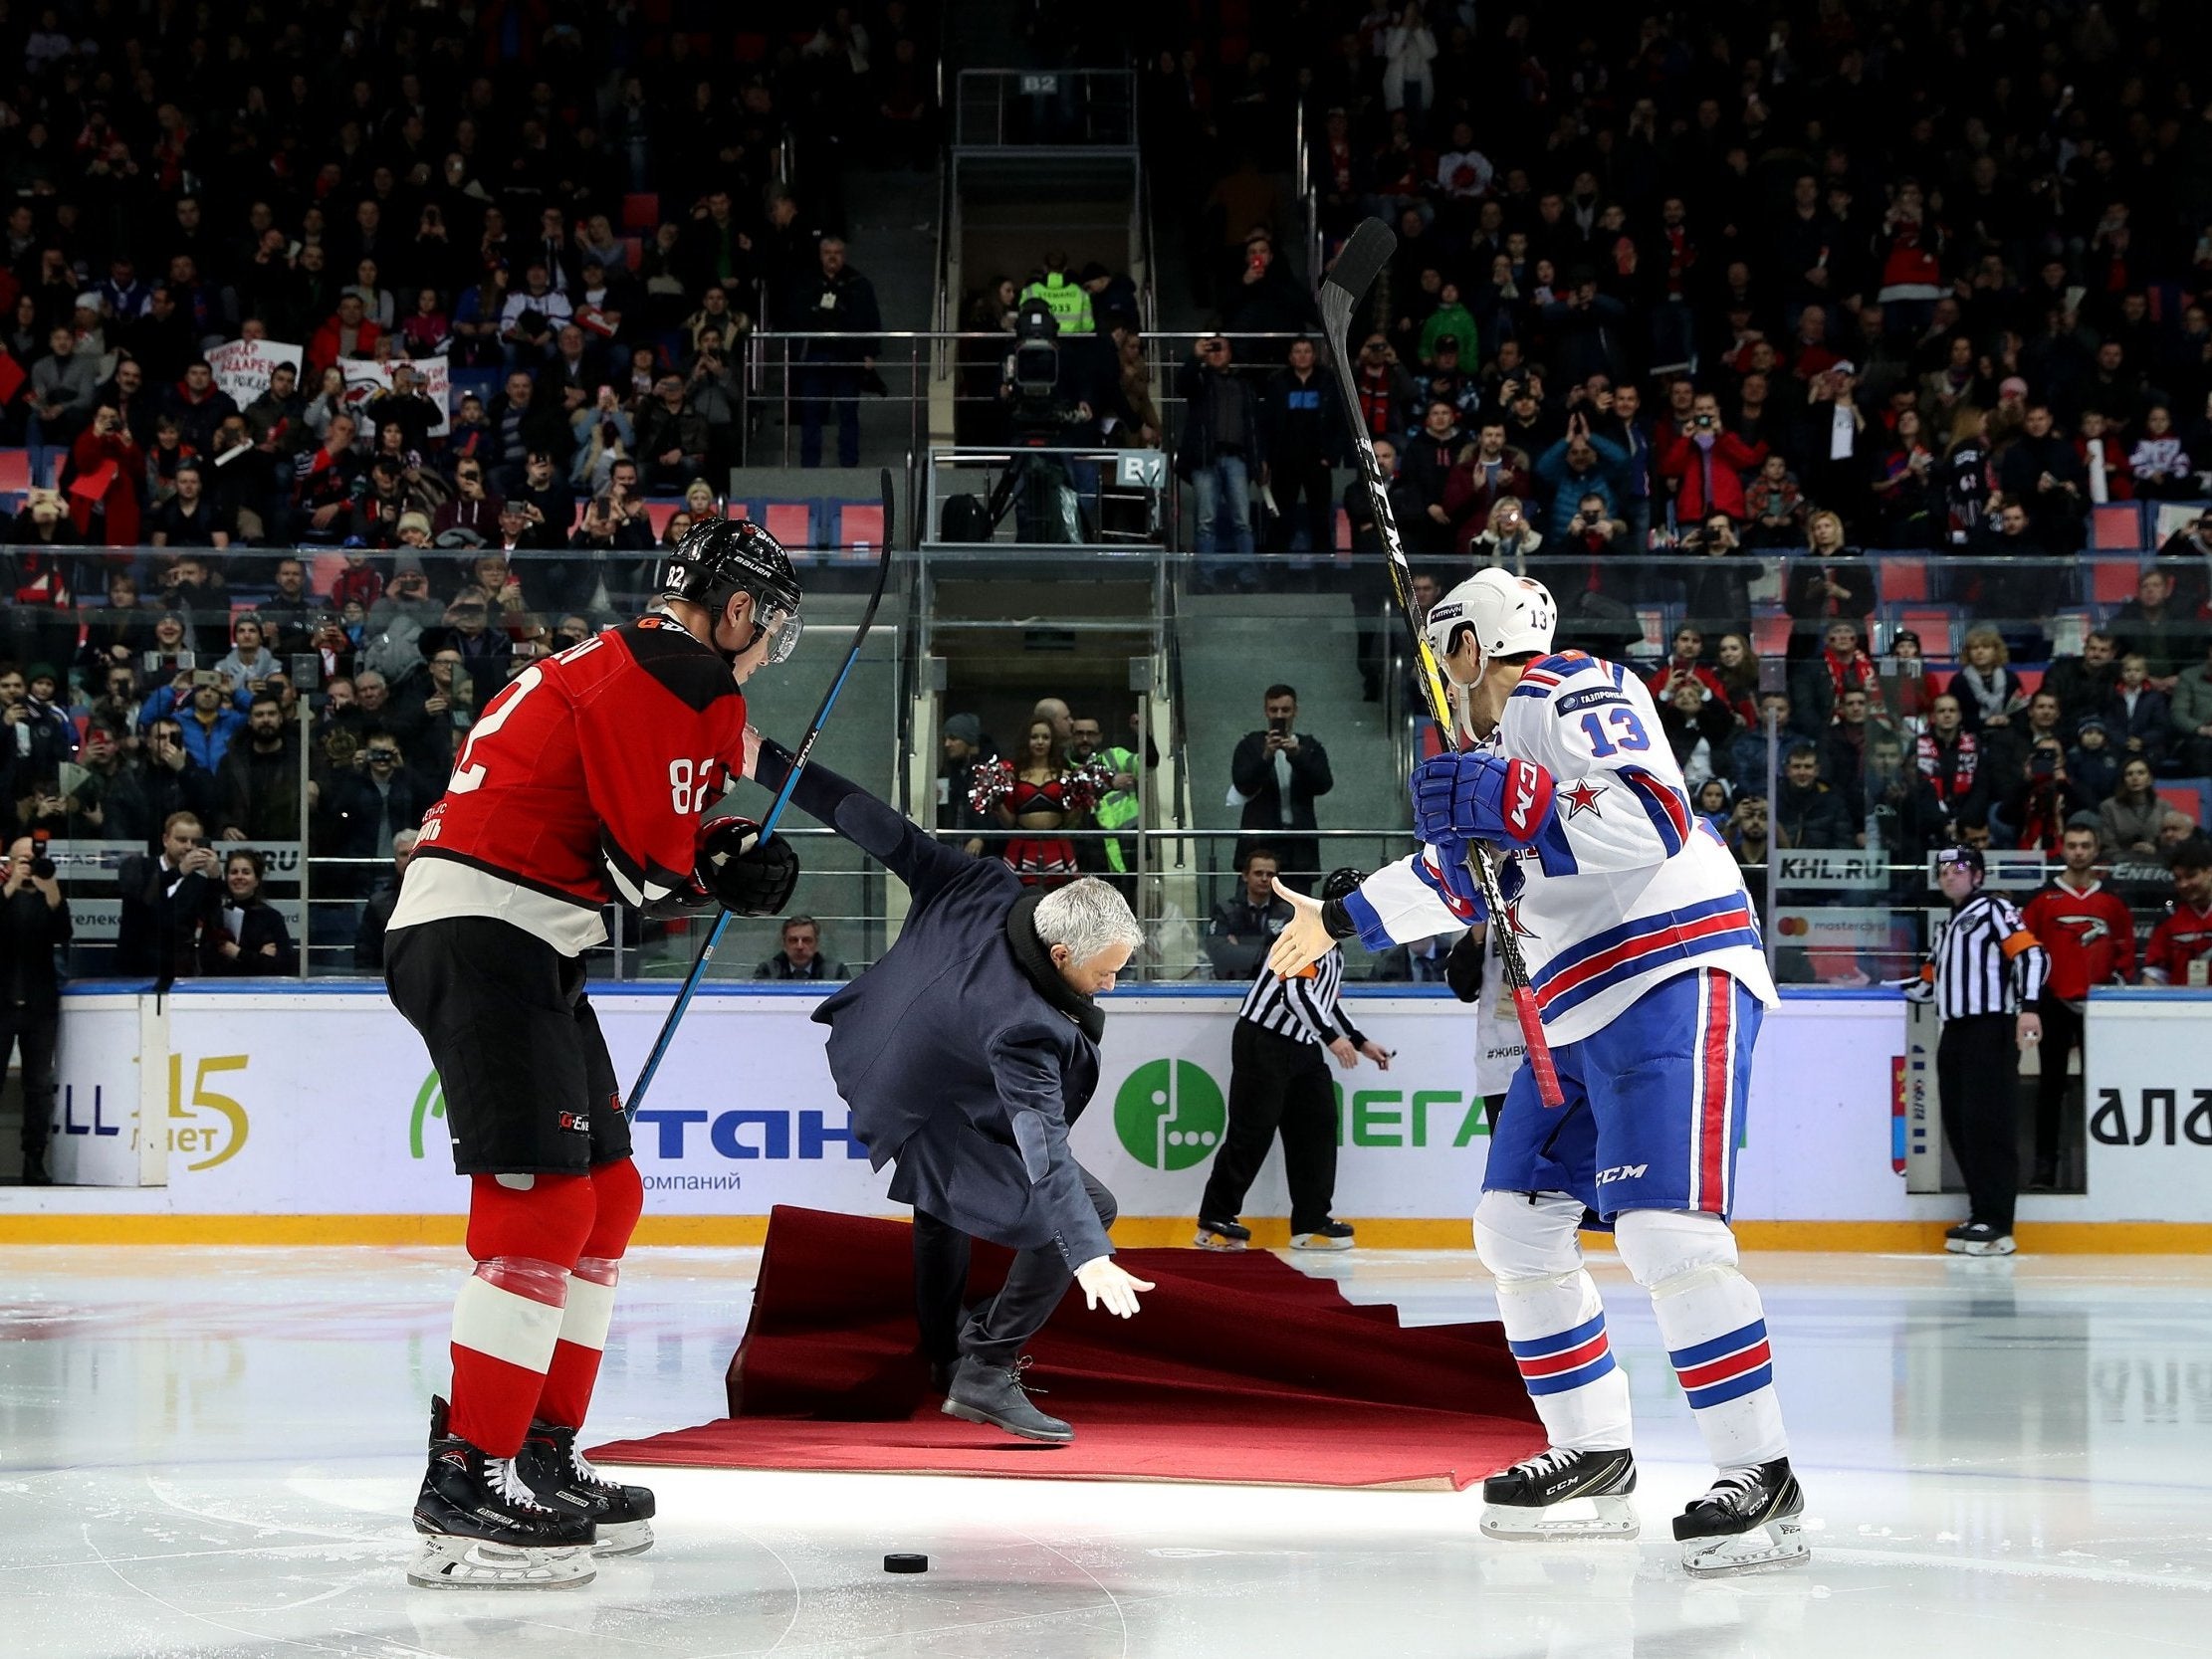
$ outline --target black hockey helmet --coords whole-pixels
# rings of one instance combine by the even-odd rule
[[[1933,866],[1938,873],[1947,865],[1958,865],[1967,869],[1978,877],[1985,876],[1987,867],[1986,858],[1981,849],[1968,844],[1961,843],[1943,847],[1935,851],[1932,857]]]
[[[719,617],[731,597],[742,591],[753,596],[756,625],[774,635],[768,661],[780,664],[794,651],[801,631],[800,611],[802,591],[788,554],[772,534],[749,518],[703,520],[693,526],[668,556],[659,586],[663,596],[699,603]]]
[[[1358,890],[1365,879],[1365,873],[1355,867],[1342,867],[1329,873],[1324,881],[1322,895],[1324,901],[1345,899]]]

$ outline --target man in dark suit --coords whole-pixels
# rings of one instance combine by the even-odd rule
[[[874,1168],[896,1163],[889,1195],[915,1208],[917,1308],[929,1356],[940,1364],[958,1355],[943,1410],[1036,1441],[1067,1442],[1074,1431],[1030,1402],[1019,1381],[1021,1348],[1050,1318],[1073,1279],[1089,1304],[1128,1318],[1148,1285],[1115,1266],[1107,1229],[1117,1213],[1112,1195],[1073,1158],[1067,1132],[1097,1087],[1103,1015],[1093,997],[1110,989],[1142,936],[1124,899],[1104,881],[1085,878],[1051,890],[1026,889],[1008,866],[949,847],[835,773],[809,765],[790,800],[876,859],[909,887],[912,904],[898,941],[865,973],[825,1001],[812,1018],[829,1026],[827,1062]],[[971,1235],[1017,1251],[1001,1291],[961,1320]],[[788,776],[789,753],[767,742],[749,745],[759,783],[777,790]]]
[[[1254,848],[1265,844],[1279,856],[1284,885],[1309,894],[1320,871],[1319,840],[1293,832],[1316,829],[1313,801],[1333,788],[1333,777],[1325,749],[1315,738],[1294,731],[1298,699],[1292,687],[1278,683],[1266,689],[1263,704],[1266,727],[1246,734],[1234,749],[1231,765],[1233,789],[1242,802],[1240,828],[1253,833],[1239,842],[1236,861],[1241,866]]]
[[[197,974],[203,933],[221,929],[221,867],[201,820],[189,811],[171,812],[162,825],[160,854],[132,855],[118,869],[119,908],[116,963],[125,974],[151,974],[163,980]]]
[[[26,1185],[50,1184],[46,1157],[52,1115],[60,1006],[56,953],[72,939],[72,919],[43,844],[27,834],[13,839],[0,863],[0,1072],[6,1068],[12,1051],[20,1054],[23,1092],[22,1182]]]
[[[759,963],[753,976],[758,980],[813,982],[831,982],[849,980],[852,976],[846,964],[832,961],[821,953],[820,924],[811,916],[799,915],[785,919],[779,932],[781,947],[778,952]]]

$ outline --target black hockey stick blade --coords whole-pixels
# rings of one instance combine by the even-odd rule
[[[1344,245],[1323,280],[1321,300],[1325,312],[1329,310],[1333,291],[1342,296],[1343,316],[1348,319],[1351,308],[1366,295],[1395,252],[1398,238],[1379,217],[1363,221]]]

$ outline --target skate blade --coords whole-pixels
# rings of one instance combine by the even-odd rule
[[[1333,1238],[1301,1233],[1291,1239],[1291,1247],[1298,1251],[1329,1252],[1348,1251],[1354,1247],[1355,1240],[1351,1238]]]
[[[588,1547],[522,1549],[448,1535],[427,1535],[415,1562],[408,1568],[408,1582],[419,1587],[443,1589],[563,1589],[587,1585],[595,1576]]]
[[[1960,1243],[1959,1253],[1975,1258],[1987,1258],[2006,1257],[2016,1254],[2017,1246],[2009,1236],[1991,1243]]]
[[[1226,1238],[1220,1235],[1202,1231],[1195,1237],[1194,1244],[1196,1248],[1221,1252],[1240,1252],[1248,1248],[1244,1242]]]
[[[1503,1541],[1522,1542],[1634,1541],[1640,1534],[1640,1522],[1631,1502],[1623,1496],[1563,1500],[1560,1504],[1540,1508],[1487,1504],[1478,1527],[1483,1536]]]
[[[1067,1444],[1075,1437],[1072,1428],[1057,1432],[1028,1430],[993,1416],[977,1408],[963,1404],[948,1398],[940,1408],[944,1414],[989,1427],[1018,1438],[1045,1444]]]
[[[1784,1518],[1743,1534],[1689,1541],[1683,1545],[1683,1567],[1693,1577],[1720,1577],[1810,1565],[1810,1550],[1804,1539],[1801,1521]]]
[[[609,1524],[604,1522],[597,1524],[595,1542],[590,1552],[593,1556],[601,1558],[639,1555],[651,1548],[655,1540],[649,1521],[640,1520],[628,1523]]]

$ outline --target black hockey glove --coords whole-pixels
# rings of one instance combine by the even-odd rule
[[[1470,931],[1458,939],[1446,958],[1444,976],[1447,984],[1457,999],[1464,1003],[1472,1003],[1479,998],[1484,974],[1484,941]]]
[[[729,911],[744,916],[774,916],[782,913],[791,898],[800,872],[799,861],[790,843],[780,835],[762,841],[759,823],[732,815],[702,825],[694,873],[701,887]]]

